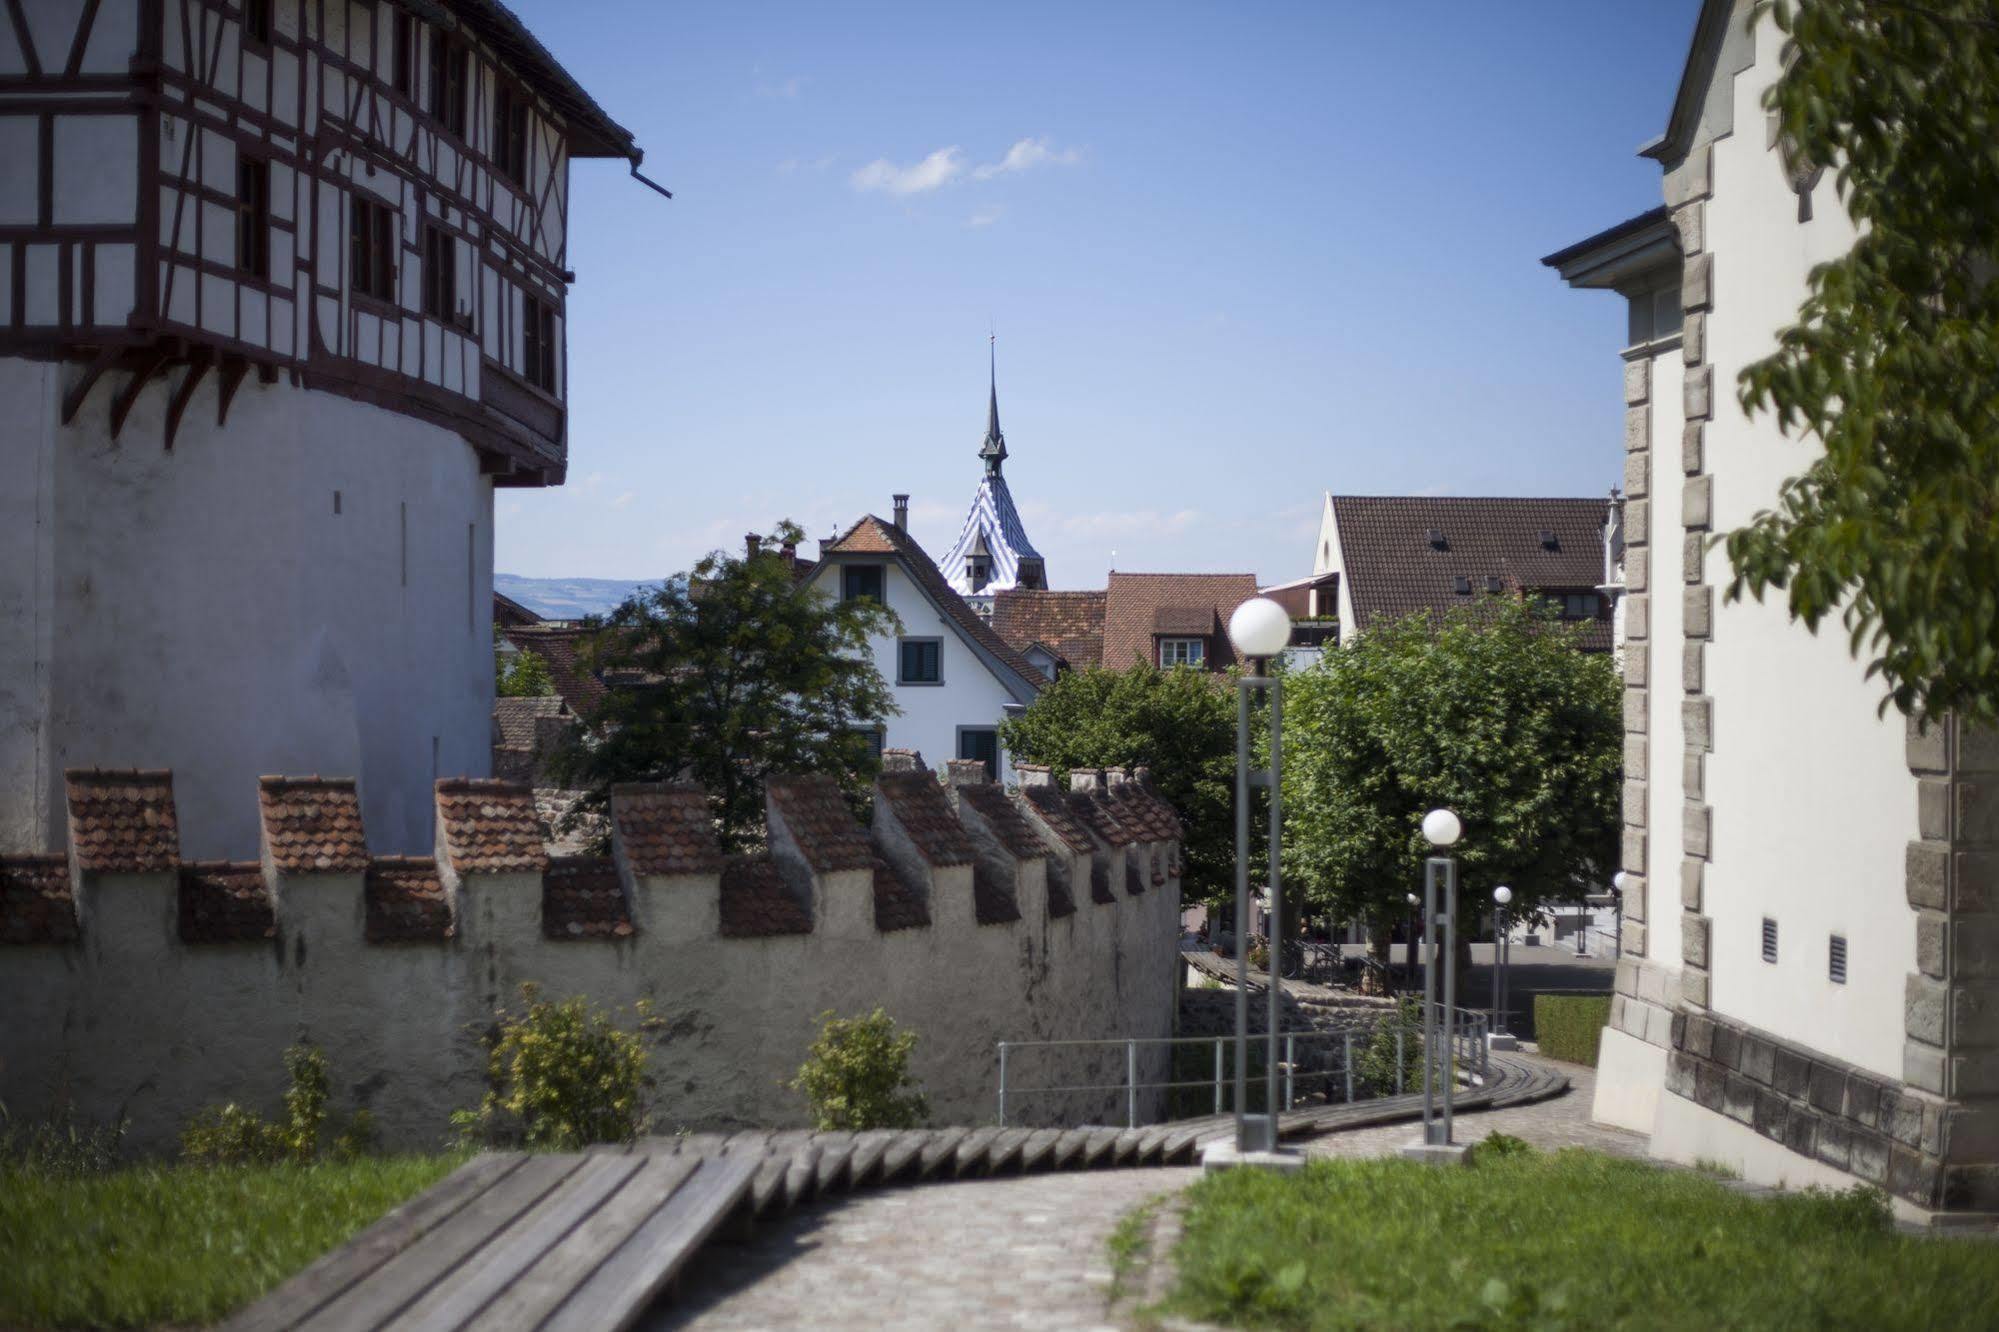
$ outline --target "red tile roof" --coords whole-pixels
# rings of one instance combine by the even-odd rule
[[[1042,824],[1058,838],[1072,854],[1091,854],[1096,846],[1084,824],[1078,820],[1070,808],[1065,793],[1050,785],[1025,785],[1020,788],[1020,796],[1030,805]]]
[[[875,923],[879,932],[889,932],[930,925],[931,921],[926,895],[921,885],[910,883],[884,858],[876,856],[873,882]]]
[[[1127,821],[1142,829],[1146,841],[1178,841],[1184,834],[1176,813],[1170,804],[1135,780],[1112,783],[1109,789],[1110,797],[1116,807],[1127,814]]]
[[[827,555],[853,553],[899,555],[908,573],[934,604],[968,636],[1017,675],[1035,690],[1047,685],[1047,678],[1010,645],[950,586],[934,562],[909,535],[876,516],[868,514],[846,533],[822,548],[822,563]]]
[[[564,856],[549,859],[542,876],[542,927],[545,938],[562,941],[630,937],[635,931],[619,871],[608,856]]]
[[[440,879],[435,860],[430,857],[376,857],[367,866],[365,882],[365,939],[371,943],[408,942],[444,942],[455,933],[450,904]]]
[[[445,849],[454,870],[458,875],[539,873],[549,864],[532,790],[525,785],[493,779],[447,778],[436,783],[437,808]]]
[[[1226,622],[1238,605],[1257,596],[1256,580],[1252,574],[1157,574],[1112,572],[1107,587],[1102,663],[1105,669],[1120,670],[1140,662],[1157,664],[1156,635],[1207,637],[1206,660],[1210,669],[1221,669],[1235,662],[1225,631]]]
[[[259,780],[259,798],[264,834],[275,867],[285,874],[365,872],[368,857],[355,780],[308,777],[264,776]]]
[[[1073,790],[1067,793],[1068,804],[1075,817],[1099,837],[1114,847],[1128,846],[1139,840],[1140,836],[1135,826],[1124,818],[1103,792],[1094,790]]]
[[[776,865],[767,859],[731,855],[725,863],[720,880],[720,932],[726,937],[764,937],[809,933],[814,927],[809,906],[799,900],[785,883]]]
[[[990,827],[1003,849],[1017,859],[1046,858],[1049,848],[1001,787],[994,783],[981,783],[956,787],[956,793],[960,800]]]
[[[972,843],[953,811],[943,785],[928,771],[887,771],[877,776],[877,796],[906,832],[928,865],[951,866],[973,863],[974,853]]]
[[[773,776],[766,781],[766,795],[812,870],[822,873],[872,868],[874,855],[867,833],[855,819],[833,777],[823,774]]]
[[[573,623],[545,623],[503,629],[503,636],[518,649],[532,652],[541,657],[548,667],[556,691],[571,710],[581,717],[588,717],[607,692],[606,685],[597,673],[584,662],[584,643],[597,631]]]
[[[63,944],[75,941],[79,936],[68,858],[64,855],[23,855],[0,858],[0,944]]]
[[[79,869],[86,872],[165,873],[176,871],[179,861],[177,819],[169,770],[69,769],[66,774],[69,827]]]
[[[1102,591],[1060,591],[1013,589],[995,594],[990,627],[1008,644],[1023,653],[1036,642],[1056,652],[1074,670],[1100,665],[1104,632],[1106,593]]]
[[[275,937],[274,902],[264,879],[260,862],[215,862],[185,863],[178,868],[178,937],[185,943],[255,942]]]
[[[1437,617],[1450,606],[1473,603],[1495,578],[1504,590],[1591,592],[1604,578],[1602,539],[1609,504],[1604,498],[1556,498],[1332,496],[1344,576],[1358,630],[1426,611]],[[1609,651],[1611,628],[1607,607],[1601,619],[1586,626],[1583,642],[1585,650]],[[1456,593],[1454,578],[1467,577],[1471,593]],[[1553,550],[1541,543],[1542,531],[1553,533]],[[1432,529],[1442,535],[1442,549],[1428,539]]]
[[[561,695],[543,696],[513,696],[497,697],[494,701],[493,715],[497,733],[496,744],[533,751],[538,741],[538,723],[541,718],[571,716],[567,702]]]
[[[704,789],[692,783],[616,785],[612,791],[612,814],[622,850],[633,876],[711,874],[719,871],[723,860],[716,838],[714,818]]]

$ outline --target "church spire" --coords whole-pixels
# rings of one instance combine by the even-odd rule
[[[988,475],[998,477],[1001,472],[1001,465],[1007,456],[1007,451],[999,420],[996,389],[996,355],[994,351],[996,337],[989,335],[989,366],[990,388],[988,429],[978,455],[985,461]]]

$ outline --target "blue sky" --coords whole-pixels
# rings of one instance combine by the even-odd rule
[[[910,491],[914,535],[935,555],[954,540],[979,476],[989,323],[996,332],[1008,479],[1055,587],[1101,586],[1106,569],[1254,572],[1267,583],[1308,573],[1321,493],[1597,494],[1619,478],[1621,301],[1566,289],[1538,257],[1659,202],[1658,169],[1633,151],[1664,126],[1698,0],[1264,4],[672,4],[515,0],[528,25],[647,151],[646,170],[676,192],[661,200],[610,162],[579,162],[571,177],[570,482],[559,490],[499,492],[496,568],[516,574],[654,578],[788,516],[816,539]]]

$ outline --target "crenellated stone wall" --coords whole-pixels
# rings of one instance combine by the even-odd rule
[[[624,786],[613,791],[610,856],[550,855],[529,787],[485,778],[438,781],[433,856],[370,857],[353,780],[267,777],[259,783],[260,855],[254,862],[182,862],[172,776],[164,771],[75,770],[67,774],[68,846],[57,855],[0,855],[0,1100],[19,1115],[64,1103],[92,1121],[129,1117],[135,1147],[163,1149],[197,1108],[226,1100],[275,1109],[286,1045],[308,1040],[326,1052],[338,1112],[369,1108],[391,1145],[430,1145],[445,1136],[451,1110],[476,1105],[483,1085],[481,1034],[523,983],[621,1008],[648,999],[664,1025],[652,1062],[656,1128],[803,1124],[805,1103],[787,1088],[824,1013],[859,1014],[879,1005],[920,1035],[914,1062],[938,1123],[988,1123],[995,1113],[997,1041],[1171,1036],[1176,998],[1181,827],[1140,775],[1081,773],[1076,790],[1011,793],[985,781],[982,765],[954,765],[943,782],[914,756],[893,760],[876,784],[871,827],[857,822],[830,776],[775,778],[768,784],[766,853],[724,857],[716,844],[705,793],[690,785]],[[1121,1091],[1011,1100],[1008,1122],[1122,1122]],[[1109,1080],[1083,1052],[1047,1063],[1058,1082]],[[1143,1078],[1164,1076],[1164,1050],[1146,1056]]]

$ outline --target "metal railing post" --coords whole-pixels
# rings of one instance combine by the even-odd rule
[[[1403,1094],[1405,1090],[1405,1027],[1398,1016],[1395,1034],[1396,1038],[1395,1090],[1397,1095]]]
[[[1128,1040],[1126,1044],[1127,1054],[1127,1112],[1128,1128],[1136,1128],[1137,1107],[1136,1040]]]
[[[1219,1116],[1223,1111],[1223,1071],[1224,1067],[1223,1050],[1223,1039],[1217,1036],[1214,1047],[1214,1113]]]
[[[1295,1035],[1287,1034],[1285,1041],[1284,1108],[1288,1111],[1294,1107],[1294,1082],[1296,1069],[1295,1046]]]
[[[1344,1033],[1343,1065],[1345,1089],[1345,1101],[1352,1104],[1355,1094],[1353,1059],[1353,1032],[1349,1030]]]
[[[1007,1043],[1003,1041],[998,1043],[999,1073],[998,1100],[998,1126],[1002,1128],[1006,1127],[1007,1069]]]

